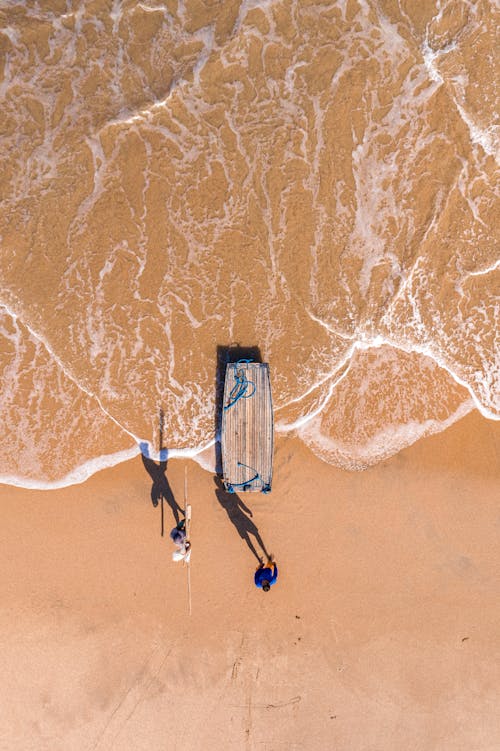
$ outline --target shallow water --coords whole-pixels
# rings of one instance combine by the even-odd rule
[[[258,346],[271,371],[277,431],[295,431],[322,459],[350,469],[367,467],[476,408],[494,420],[500,413],[498,342],[500,256],[494,218],[498,216],[498,126],[494,39],[499,17],[495,2],[257,2],[69,2],[3,3],[0,12],[0,144],[3,172],[0,182],[0,320],[1,418],[0,474],[5,482],[36,485],[73,482],[137,452],[139,442],[149,441],[152,456],[158,448],[158,414],[165,412],[164,445],[191,455],[213,443],[217,346]]]

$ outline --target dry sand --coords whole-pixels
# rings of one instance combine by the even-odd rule
[[[500,746],[499,589],[498,539],[500,528],[498,497],[500,426],[473,413],[440,435],[423,440],[384,463],[364,472],[348,473],[319,462],[297,439],[280,439],[276,451],[273,495],[245,495],[256,526],[281,567],[277,584],[267,595],[252,585],[255,560],[215,497],[212,476],[189,462],[189,491],[193,507],[192,616],[187,615],[186,568],[171,561],[171,513],[165,505],[166,538],[160,536],[161,509],[150,502],[151,481],[139,459],[100,473],[82,485],[51,492],[31,491],[2,486],[0,668],[2,674],[0,749],[11,751],[110,751],[193,750],[320,751],[497,751]],[[184,462],[172,459],[167,470],[172,489],[182,504]]]

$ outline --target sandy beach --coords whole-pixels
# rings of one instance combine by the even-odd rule
[[[500,751],[500,660],[498,284],[499,275],[498,2],[324,2],[103,0],[23,2],[0,2],[0,506],[0,751]],[[241,418],[253,450],[275,447],[272,493],[226,497],[214,480],[214,441],[221,431],[222,387],[227,364],[241,358],[269,364],[272,404],[267,400],[265,430]],[[191,568],[173,562],[170,533],[183,502],[185,469],[193,515]],[[253,586],[259,555],[275,555],[280,576],[268,594]],[[240,432],[233,460],[268,485],[261,461],[249,460]],[[165,477],[154,462],[162,448],[170,453]],[[264,393],[250,378],[245,398]]]
[[[2,486],[0,666],[1,675],[0,748],[6,751],[147,751],[151,749],[291,751],[384,751],[409,748],[419,751],[497,751],[500,738],[500,683],[498,509],[500,426],[473,413],[443,433],[423,440],[364,473],[338,470],[316,459],[296,438],[277,441],[273,494],[243,496],[268,552],[275,554],[279,567],[279,580],[267,595],[252,585],[256,560],[214,494],[214,477],[188,461],[189,495],[193,507],[191,580],[192,616],[188,615],[186,567],[171,561],[172,510],[164,503],[165,538],[161,536],[161,506],[151,505],[151,479],[139,458],[97,474],[84,484],[55,491],[32,491]],[[182,504],[185,461],[170,460],[166,474],[175,498]]]

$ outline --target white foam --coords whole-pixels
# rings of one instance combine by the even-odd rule
[[[200,75],[215,46],[215,29],[213,25],[198,30],[194,36],[197,40],[203,44],[203,48],[193,67],[193,78],[196,85],[199,85],[200,81]]]
[[[406,353],[416,353],[430,358],[450,375],[455,382],[467,389],[476,407],[487,419],[500,420],[500,415],[487,408],[479,399],[468,382],[461,378],[457,374],[443,358],[428,346],[407,342],[397,342],[388,337],[380,335],[373,337],[362,334],[353,342],[342,360],[328,376],[322,378],[310,386],[306,393],[300,397],[284,404],[281,409],[293,402],[299,402],[306,396],[332,379],[326,394],[317,406],[307,413],[291,423],[280,421],[276,422],[276,431],[281,432],[287,432],[296,430],[303,427],[323,410],[330,400],[336,386],[347,374],[350,366],[348,364],[356,350],[364,351],[379,348],[386,345]],[[347,366],[349,367],[339,375],[339,370]],[[321,323],[329,330],[329,325],[323,322]]]
[[[500,163],[500,158],[499,156],[500,150],[498,146],[498,126],[492,125],[486,128],[481,127],[473,121],[472,117],[468,114],[464,107],[455,99],[454,100],[458,111],[464,123],[467,125],[472,143],[480,145],[487,154],[495,158],[496,163]]]
[[[290,423],[286,423],[282,421],[276,421],[275,426],[276,432],[290,432],[301,428],[322,412],[330,400],[336,387],[348,374],[352,361],[353,347],[335,372],[343,371],[335,378],[332,374],[314,384],[308,389],[307,394],[311,393],[317,388],[324,384],[327,380],[332,379],[325,394],[316,407],[309,412]],[[281,407],[282,409],[292,403],[300,401],[306,396],[304,395],[298,399],[291,400]]]
[[[215,472],[215,438],[207,443],[198,447],[163,449],[159,451],[154,450],[149,442],[143,441],[129,448],[110,454],[102,455],[89,460],[76,467],[60,479],[51,481],[36,480],[32,478],[15,475],[0,474],[0,484],[4,484],[27,489],[48,490],[53,490],[83,483],[96,473],[128,461],[141,454],[155,461],[159,462],[176,458],[195,460],[205,471]]]
[[[216,448],[217,442],[214,440],[203,449],[189,458],[191,458],[198,463],[201,468],[211,473],[216,473]]]
[[[493,156],[498,163],[499,159],[498,136],[498,126],[492,125],[486,128],[477,124],[456,97],[454,91],[455,86],[451,86],[447,88],[461,118],[467,126],[472,143],[481,146],[488,155]],[[457,43],[453,42],[436,50],[432,49],[428,41],[429,25],[426,32],[426,38],[422,46],[422,52],[424,63],[430,78],[440,85],[446,84],[436,64],[440,57],[457,49]],[[452,84],[459,85],[459,94],[464,100],[464,75],[454,75]],[[441,8],[434,21],[440,19],[443,12]]]
[[[475,405],[470,399],[460,404],[454,413],[444,420],[428,419],[421,423],[414,421],[409,421],[403,424],[393,424],[378,431],[376,435],[365,443],[360,445],[347,444],[343,442],[321,434],[319,419],[315,419],[306,425],[303,429],[298,431],[298,435],[320,459],[349,470],[361,470],[373,465],[390,457],[424,437],[441,432],[473,410]]]
[[[140,449],[137,444],[131,448],[111,454],[100,456],[87,461],[81,465],[77,466],[61,479],[52,481],[44,481],[13,475],[0,475],[0,483],[28,489],[47,490],[54,490],[84,482],[97,472],[107,469],[129,460],[140,454]]]
[[[499,259],[489,266],[483,269],[475,271],[469,272],[466,276],[479,276],[486,275],[496,270],[500,269],[500,259]]]
[[[109,12],[109,15],[113,22],[113,33],[116,35],[118,32],[118,28],[122,17],[123,11],[123,5],[122,0],[113,0],[112,8]]]
[[[75,217],[72,221],[68,230],[68,244],[71,248],[72,234],[80,229],[81,225],[104,192],[104,179],[107,168],[107,161],[104,154],[100,140],[94,137],[86,137],[85,142],[92,156],[93,168],[92,172],[93,180],[93,185],[92,190],[80,203]]]
[[[436,61],[439,57],[441,50],[434,51],[430,46],[427,39],[422,46],[422,52],[424,63],[430,78],[438,84],[443,85],[444,81],[436,65]]]
[[[232,36],[238,33],[246,18],[250,11],[257,9],[262,10],[266,15],[269,18],[267,11],[274,4],[275,0],[244,0],[240,4],[238,15],[232,31]]]
[[[160,451],[158,451],[146,440],[140,442],[139,447],[139,451],[146,457],[158,462],[176,458],[193,459],[197,461],[202,467],[205,461],[203,456],[199,456],[214,446],[216,442],[215,437],[207,442],[199,446],[194,447],[172,448],[165,448]]]
[[[19,41],[19,32],[15,29],[9,26],[5,26],[1,28],[0,33],[1,33],[8,37],[13,46],[17,48]]]

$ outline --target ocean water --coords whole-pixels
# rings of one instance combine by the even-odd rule
[[[498,167],[499,160],[497,2],[370,0],[327,2],[260,0],[189,1],[5,0],[0,5],[0,374],[0,480],[14,484],[45,488],[84,480],[93,472],[146,450],[157,457],[160,409],[164,412],[163,445],[174,455],[195,456],[208,467],[214,460],[217,348],[234,344],[259,347],[264,361],[270,362],[277,432],[295,432],[321,459],[349,469],[361,469],[386,458],[424,435],[442,430],[474,408],[491,420],[500,416],[499,351],[500,277]]]

